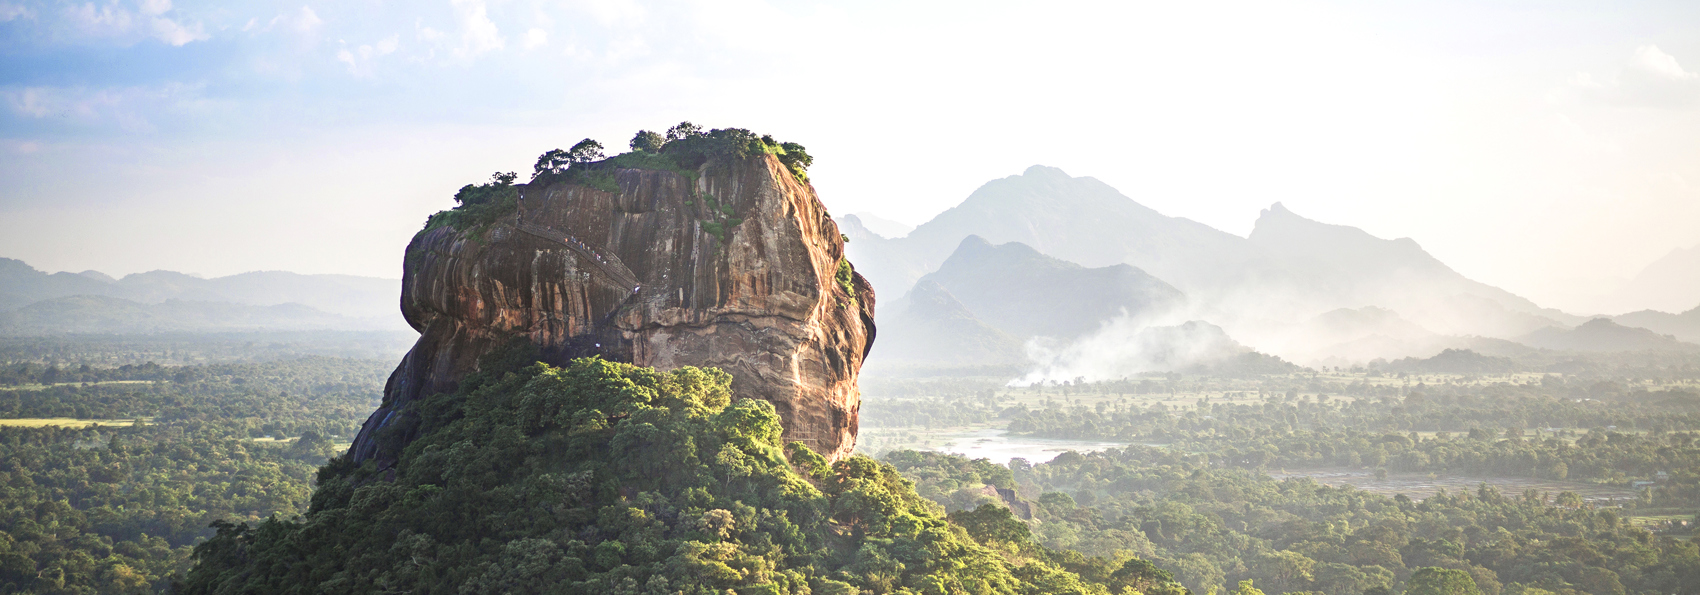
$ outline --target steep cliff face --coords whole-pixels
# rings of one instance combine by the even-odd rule
[[[462,377],[477,370],[481,357],[523,336],[552,364],[590,355],[664,369],[709,365],[731,373],[736,395],[772,401],[785,423],[785,440],[800,440],[833,459],[849,454],[855,443],[859,402],[857,374],[874,338],[874,291],[864,278],[843,268],[844,243],[814,191],[770,154],[704,165],[692,176],[673,171],[606,168],[599,183],[544,178],[519,187],[519,209],[485,226],[443,226],[418,234],[408,247],[401,305],[408,322],[423,335],[390,378],[382,405],[365,424],[350,450],[356,461],[375,459],[387,467],[398,445],[411,441],[408,406],[424,396],[453,390]]]

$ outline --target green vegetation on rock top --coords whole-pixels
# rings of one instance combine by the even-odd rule
[[[496,172],[491,181],[484,184],[463,186],[454,197],[458,205],[454,209],[436,212],[427,221],[420,234],[445,226],[460,230],[476,229],[488,226],[502,216],[515,212],[518,207],[519,193],[513,182],[518,175],[511,172]]]
[[[583,139],[567,150],[554,149],[541,154],[534,165],[532,184],[565,181],[612,193],[620,192],[613,173],[620,169],[643,169],[675,172],[695,182],[703,165],[738,161],[761,155],[775,155],[799,182],[808,182],[806,170],[814,161],[801,144],[776,141],[773,137],[738,128],[704,130],[688,122],[682,122],[663,135],[649,131],[640,131],[631,143],[632,151],[609,157],[603,154],[603,144],[591,139]],[[518,175],[512,172],[497,172],[488,183],[463,186],[454,197],[459,206],[430,216],[420,234],[445,226],[460,230],[482,229],[518,209],[519,192],[514,183]],[[710,199],[703,229],[724,242],[726,230],[741,223],[730,205],[715,207]]]

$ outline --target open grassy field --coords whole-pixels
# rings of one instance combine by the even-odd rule
[[[134,423],[136,419],[86,419],[64,418],[20,418],[18,419],[0,419],[0,426],[35,427],[42,427],[55,426],[71,428],[83,428],[96,425],[109,426],[127,426]],[[145,423],[149,418],[142,418]]]

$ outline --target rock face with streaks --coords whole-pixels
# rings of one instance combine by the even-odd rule
[[[544,361],[557,364],[588,355],[653,367],[712,366],[732,374],[735,394],[772,401],[785,425],[785,440],[800,440],[833,459],[847,455],[855,444],[859,403],[857,373],[874,340],[874,293],[867,281],[844,265],[844,241],[810,185],[800,181],[775,157],[765,154],[729,162],[710,162],[689,173],[642,169],[607,169],[600,183],[544,178],[519,187],[519,209],[489,224],[463,230],[450,225],[422,232],[408,245],[401,303],[405,318],[422,336],[390,377],[382,405],[365,424],[350,450],[356,461],[375,460],[381,468],[391,465],[396,454],[379,445],[410,442],[409,405],[426,395],[454,391],[460,378],[477,370],[481,357],[522,337],[540,348]],[[377,440],[386,431],[400,440]]]

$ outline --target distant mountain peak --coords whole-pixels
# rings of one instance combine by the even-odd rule
[[[1060,178],[1067,179],[1073,178],[1062,169],[1055,167],[1035,164],[1024,170],[1022,177]]]
[[[1602,309],[1620,311],[1654,310],[1668,312],[1679,312],[1693,308],[1696,303],[1700,303],[1700,245],[1689,248],[1676,248],[1664,256],[1643,268],[1634,278],[1607,297]]]
[[[914,226],[887,218],[868,212],[859,212],[844,216],[845,220],[853,220],[864,231],[885,239],[891,239],[904,237],[913,230]],[[849,234],[852,238],[857,237],[853,234]]]
[[[1336,233],[1348,233],[1370,239],[1378,239],[1355,227],[1325,223],[1307,218],[1295,213],[1279,202],[1275,202],[1268,208],[1260,211],[1260,215],[1254,225],[1253,240],[1261,233],[1267,235],[1273,232],[1284,231],[1290,227],[1300,227],[1307,230],[1330,230]]]
[[[978,235],[972,234],[965,237],[960,244],[957,251],[960,252],[966,249],[971,250],[989,248],[993,246],[990,242]]]
[[[76,274],[83,277],[110,284],[119,282],[118,280],[102,272],[90,269],[92,270],[86,270]]]
[[[883,237],[868,229],[857,215],[851,214],[839,216],[834,218],[839,228],[840,232],[854,240],[856,239],[879,238],[883,239]]]
[[[939,271],[950,271],[968,267],[985,266],[989,265],[1004,268],[1012,267],[1020,263],[1034,263],[1049,269],[1065,269],[1070,270],[1087,268],[1079,264],[1049,256],[1029,245],[1016,241],[994,244],[980,236],[971,234],[963,239],[949,258],[940,266]]]
[[[1538,348],[1564,350],[1601,352],[1610,351],[1676,351],[1693,352],[1700,351],[1700,345],[1679,341],[1676,337],[1662,334],[1643,328],[1625,326],[1602,317],[1589,320],[1571,330],[1566,330],[1554,327],[1544,328],[1514,339],[1518,342]]]

